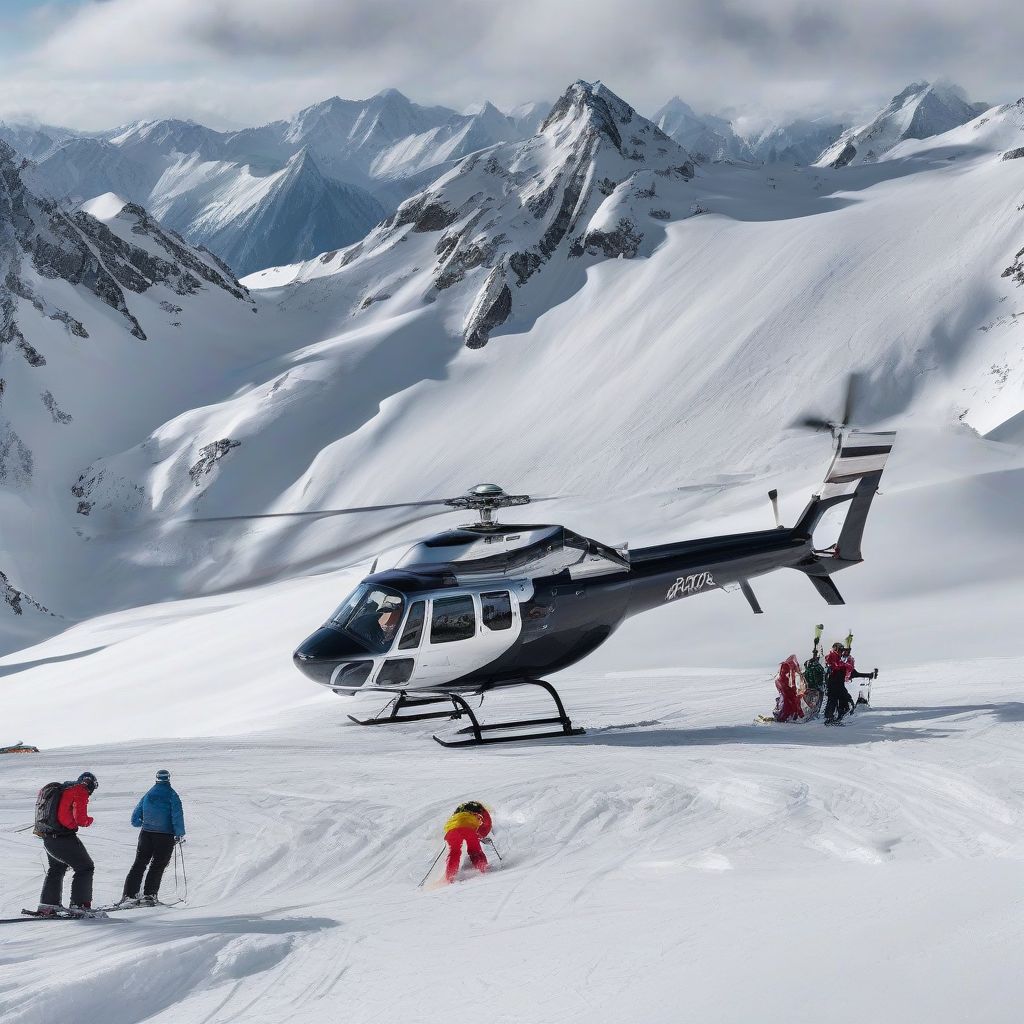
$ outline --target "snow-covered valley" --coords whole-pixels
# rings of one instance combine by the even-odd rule
[[[1020,651],[1024,478],[1024,101],[993,108],[938,135],[897,138],[880,159],[834,168],[700,162],[603,86],[576,83],[528,129],[450,162],[357,244],[242,279],[110,194],[63,216],[23,185],[17,160],[6,157],[0,217],[10,301],[2,310],[3,503],[0,740],[39,744],[41,755],[0,756],[0,902],[13,915],[39,895],[39,842],[24,831],[40,784],[90,769],[102,780],[84,838],[97,864],[97,901],[117,898],[135,838],[128,815],[157,768],[169,768],[186,804],[189,904],[91,922],[0,925],[0,1018],[14,1022],[443,1021],[467,989],[475,1010],[498,1022],[718,1020],[1009,1022],[1018,1016],[1011,986],[1024,932],[1019,880],[1024,852],[1024,663]],[[860,372],[856,425],[899,432],[864,534],[865,563],[836,578],[848,606],[828,608],[800,572],[757,579],[758,617],[739,594],[716,591],[630,619],[602,648],[555,679],[585,737],[447,752],[429,739],[457,727],[445,721],[361,730],[345,716],[374,714],[384,697],[339,698],[304,680],[290,655],[380,558],[391,563],[418,537],[467,518],[456,511],[425,520],[385,513],[312,522],[187,523],[188,517],[298,511],[455,495],[483,479],[558,500],[501,514],[509,522],[560,522],[609,544],[642,544],[771,527],[768,488],[779,488],[782,522],[793,523],[827,468],[830,437],[789,429],[808,408],[835,415],[848,374]],[[853,630],[859,666],[879,666],[872,704],[843,726],[753,724],[774,703],[773,670],[790,652],[806,658],[815,622],[829,641]],[[440,847],[444,817],[470,797],[493,808],[501,864],[454,887],[416,886]],[[487,712],[535,709],[528,697],[488,695]]]

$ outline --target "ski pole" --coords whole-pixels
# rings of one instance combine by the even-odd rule
[[[445,847],[442,847],[437,856],[431,864],[430,867],[417,887],[422,887],[445,851]]]
[[[487,837],[486,841],[493,851],[498,858],[499,862],[502,862],[503,858],[501,856],[494,843],[493,839]]]

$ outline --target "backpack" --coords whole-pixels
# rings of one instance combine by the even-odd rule
[[[824,668],[819,660],[813,658],[807,660],[804,664],[804,674],[807,686],[811,688],[820,689],[824,689],[825,675]]]
[[[46,784],[39,792],[36,799],[34,825],[34,834],[41,837],[46,837],[62,834],[68,831],[59,821],[57,816],[60,800],[68,784],[61,782],[52,782]]]

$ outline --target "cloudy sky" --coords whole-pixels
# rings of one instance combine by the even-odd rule
[[[464,107],[486,98],[505,108],[527,100],[555,97],[572,79],[599,79],[646,113],[675,93],[706,112],[752,111],[762,115],[831,113],[852,116],[874,108],[910,81],[945,76],[965,86],[971,98],[1002,102],[1024,95],[1024,2],[1015,0],[724,0],[106,0],[0,0],[0,119],[33,118],[80,128],[99,128],[152,116],[190,117],[218,127],[266,122],[333,94],[358,99],[395,86],[417,101]]]

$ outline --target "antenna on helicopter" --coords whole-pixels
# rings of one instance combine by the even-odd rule
[[[783,528],[780,520],[778,500],[778,490],[773,488],[768,492],[768,496],[771,503],[775,521],[776,528],[781,529]]]

